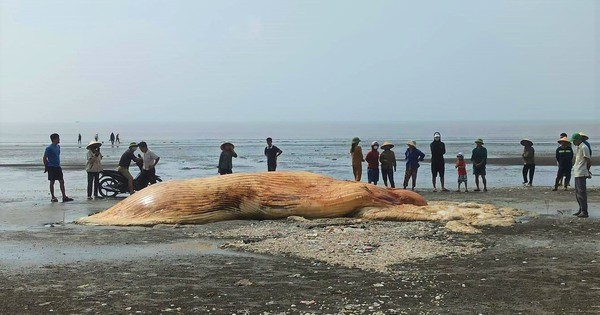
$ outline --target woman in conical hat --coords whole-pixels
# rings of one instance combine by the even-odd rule
[[[99,175],[103,168],[101,161],[102,157],[100,150],[101,143],[97,141],[91,141],[86,148],[88,150],[87,155],[86,169],[87,175],[87,198],[92,200],[92,190],[94,194],[94,198],[100,198],[98,194],[99,188]]]

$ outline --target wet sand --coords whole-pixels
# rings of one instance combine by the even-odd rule
[[[546,187],[493,188],[487,193],[468,193],[419,191],[429,200],[469,201],[514,207],[536,212],[540,215],[525,217],[512,227],[486,227],[481,234],[468,235],[449,232],[438,222],[382,222],[342,219],[258,221],[233,221],[194,226],[114,227],[81,226],[67,223],[75,219],[111,207],[117,200],[77,200],[71,203],[49,203],[45,199],[33,200],[28,196],[3,200],[0,221],[0,280],[1,314],[258,314],[538,314],[600,313],[600,187],[588,188],[591,219],[579,219],[570,215],[577,208],[573,190],[552,192]],[[349,261],[365,261],[348,268],[345,264],[295,254],[301,252],[329,251],[328,257]],[[298,250],[259,250],[292,234],[296,237],[287,246]],[[375,255],[402,255],[384,268],[372,268]],[[383,246],[380,240],[371,236],[376,232],[389,235],[397,247]],[[333,235],[347,235],[345,242],[330,246]],[[415,255],[424,251],[431,255]]]

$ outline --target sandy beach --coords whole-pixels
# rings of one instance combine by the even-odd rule
[[[600,312],[600,304],[597,300],[600,280],[600,217],[600,188],[589,188],[591,218],[581,220],[570,215],[576,204],[573,190],[552,192],[545,187],[494,188],[489,193],[436,193],[420,191],[429,201],[467,201],[514,207],[533,212],[522,217],[512,227],[486,227],[481,234],[462,234],[448,231],[442,222],[388,222],[359,220],[350,218],[307,220],[299,218],[275,221],[233,221],[193,226],[168,226],[116,228],[74,225],[70,221],[108,208],[119,200],[78,200],[67,204],[21,199],[8,200],[3,205],[1,242],[2,260],[0,276],[2,304],[1,314],[206,314],[507,314],[592,314]]]

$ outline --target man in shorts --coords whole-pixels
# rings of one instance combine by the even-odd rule
[[[483,145],[484,143],[482,139],[478,139],[475,141],[476,147],[472,151],[471,160],[473,164],[473,173],[475,176],[475,181],[476,187],[475,191],[480,191],[479,178],[481,176],[484,188],[483,191],[486,192],[487,190],[486,174],[487,154],[487,149]]]
[[[120,159],[118,166],[117,171],[127,178],[128,182],[128,186],[130,194],[134,194],[133,178],[129,171],[129,167],[132,161],[137,162],[143,159],[136,157],[134,153],[138,147],[137,143],[131,142],[129,146],[128,150],[123,153]]]
[[[444,174],[445,176],[445,163],[444,154],[446,153],[445,144],[441,140],[441,134],[438,132],[434,132],[434,141],[430,143],[431,157],[431,168],[432,176],[433,192],[437,192],[436,182],[436,178],[439,173],[441,189],[443,192],[448,191],[445,187]]]
[[[58,180],[60,185],[60,189],[62,194],[62,201],[65,202],[73,201],[73,199],[67,196],[65,192],[65,188],[63,176],[62,169],[60,165],[60,138],[57,133],[53,133],[50,137],[52,143],[46,148],[44,153],[43,160],[44,166],[45,168],[44,173],[48,173],[48,179],[50,182],[49,187],[51,195],[51,202],[58,202],[58,200],[55,196],[54,191],[54,185],[56,180]]]

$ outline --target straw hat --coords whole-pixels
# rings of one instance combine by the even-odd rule
[[[524,139],[520,141],[520,144],[524,146],[533,146],[533,142],[528,139]]]
[[[410,140],[406,143],[408,146],[412,146],[416,148],[416,142],[412,140]]]
[[[134,147],[138,147],[138,144],[136,142],[132,142],[129,144],[129,148]]]
[[[479,138],[473,143],[478,143],[483,145],[484,143],[484,141],[480,138]]]
[[[224,147],[228,145],[232,147],[230,148],[234,149],[235,146],[233,144],[229,142],[224,142],[226,143],[221,144],[220,149],[223,150],[224,150]]]
[[[569,139],[567,138],[569,137],[564,137],[560,138],[557,142],[559,143],[564,142],[571,143]]]
[[[354,137],[352,140],[352,142],[353,144],[357,144],[361,141],[358,137]]]
[[[86,149],[90,149],[90,147],[95,146],[101,147],[100,146],[103,144],[97,141],[92,140],[86,147]]]
[[[394,147],[394,146],[391,142],[387,141],[384,141],[383,145],[380,147],[384,149],[387,147],[391,148],[390,149]]]
[[[580,131],[579,133],[581,137],[582,137],[584,141],[587,141],[589,138],[585,133]]]

